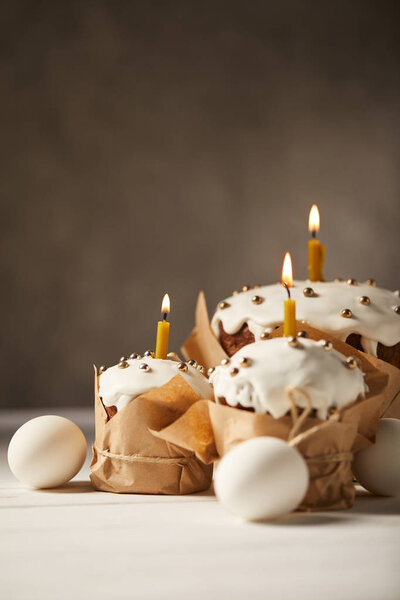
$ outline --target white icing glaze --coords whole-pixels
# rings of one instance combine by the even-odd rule
[[[394,311],[394,307],[399,304],[397,295],[391,291],[361,283],[352,286],[344,282],[323,282],[295,281],[291,290],[291,296],[296,302],[296,318],[331,334],[344,341],[350,333],[360,334],[363,339],[363,347],[367,352],[376,354],[376,346],[378,342],[391,347],[400,341],[400,315]],[[274,284],[243,292],[226,299],[229,306],[223,310],[218,307],[212,319],[211,325],[215,335],[219,337],[219,322],[228,334],[236,334],[245,322],[258,341],[261,332],[283,322],[283,302],[287,296],[282,284]],[[306,287],[312,287],[315,293],[314,297],[305,297],[302,290]],[[353,314],[352,318],[343,318],[340,311],[345,308],[350,308]],[[367,296],[371,299],[369,305],[360,304],[359,300],[360,296]],[[255,295],[263,297],[262,304],[253,304],[251,298]]]
[[[195,367],[188,365],[188,370],[184,372],[177,369],[177,360],[162,360],[146,356],[140,359],[127,359],[129,367],[122,369],[116,365],[107,369],[99,378],[99,395],[106,407],[116,406],[119,411],[125,407],[131,400],[153,388],[161,387],[179,373],[185,380],[200,397],[209,399],[213,397],[212,387],[206,377],[199,372]],[[143,371],[138,366],[144,363],[152,369],[148,372]]]
[[[210,376],[210,380],[214,387],[215,398],[225,398],[228,405],[235,406],[239,404],[244,407],[253,407],[256,413],[269,413],[277,419],[287,413],[292,406],[287,392],[288,388],[302,389],[309,395],[312,407],[317,410],[318,416],[323,419],[327,417],[327,412],[330,407],[342,408],[354,402],[359,395],[364,396],[367,390],[363,374],[359,368],[350,369],[345,366],[345,357],[335,350],[326,351],[319,342],[304,338],[299,339],[300,348],[291,348],[286,338],[275,338],[270,340],[255,342],[244,347],[235,354],[227,365],[218,366]],[[302,393],[295,391],[295,400],[298,407],[307,408],[308,402]],[[240,365],[240,360],[243,356],[251,360],[250,367],[245,368]],[[239,373],[233,377],[230,372],[233,367],[239,368]]]

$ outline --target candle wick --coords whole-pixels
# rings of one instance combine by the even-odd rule
[[[311,233],[312,238],[314,238],[315,240],[316,236],[316,231],[314,228]]]
[[[280,282],[282,283],[282,284],[285,288],[287,292],[289,300],[291,299],[290,289],[288,285],[285,281]]]
[[[166,321],[167,319],[167,312],[163,313],[163,321]]]

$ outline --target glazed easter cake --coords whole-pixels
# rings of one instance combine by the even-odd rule
[[[299,338],[286,338],[279,337],[266,341],[259,341],[241,348],[232,358],[223,360],[221,365],[210,369],[210,381],[213,385],[216,402],[262,414],[269,414],[278,419],[291,411],[294,405],[302,409],[308,409],[310,416],[326,419],[333,410],[340,410],[364,397],[368,390],[364,380],[364,375],[357,365],[356,359],[351,357],[347,358],[333,348],[332,343],[323,340],[317,341],[303,337]]]
[[[95,378],[95,408],[96,432],[91,465],[91,480],[95,488],[104,491],[119,493],[184,494],[207,490],[212,479],[212,465],[206,465],[199,460],[192,451],[158,437],[157,432],[179,418],[197,402],[213,398],[213,389],[203,374],[204,369],[194,361],[182,362],[173,352],[165,359],[157,358],[148,350],[143,357],[137,354],[121,358],[118,364],[109,368],[101,367]]]
[[[298,320],[324,331],[357,348],[400,367],[400,302],[399,293],[377,287],[372,279],[364,283],[357,283],[353,278],[346,281],[337,280],[328,282],[295,281],[291,291],[291,296],[296,302],[296,316]],[[251,287],[245,285],[241,292],[234,292],[232,296],[220,302],[211,321],[211,327],[226,353],[231,356],[241,348],[255,341],[266,339],[274,328],[282,323],[283,313],[282,304],[285,297],[281,283],[271,285]]]
[[[128,358],[123,356],[117,365],[108,368],[104,366],[100,368],[99,387],[99,394],[109,419],[119,412],[135,398],[154,388],[158,388],[164,385],[179,373],[198,396],[210,400],[213,396],[212,389],[207,379],[204,375],[204,368],[195,361],[181,362],[175,353],[170,353],[168,358],[163,360],[154,358],[151,351],[146,351],[143,357],[135,353]]]

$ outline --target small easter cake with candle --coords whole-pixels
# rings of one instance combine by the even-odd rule
[[[206,377],[204,368],[192,360],[182,363],[175,353],[169,353],[165,359],[155,357],[151,351],[146,351],[143,356],[135,353],[128,358],[123,356],[117,365],[108,368],[103,366],[99,371],[99,394],[109,420],[122,410],[135,398],[154,388],[159,388],[175,377],[179,373],[198,396],[204,399],[212,399],[213,395],[212,389]]]
[[[199,397],[209,399],[213,396],[211,387],[205,375],[205,369],[192,360],[183,363],[175,352],[168,353],[169,327],[167,316],[170,311],[170,302],[168,294],[164,294],[161,310],[164,318],[158,322],[155,354],[149,350],[145,352],[143,357],[135,352],[128,357],[122,356],[118,364],[109,368],[102,366],[99,370],[99,395],[109,419],[122,410],[132,400],[152,389],[161,387],[176,376],[179,373]]]
[[[386,361],[400,369],[400,301],[399,292],[377,287],[375,280],[369,279],[365,282],[358,282],[352,278],[344,280],[324,281],[322,271],[325,254],[324,246],[314,237],[320,223],[313,208],[310,213],[310,229],[313,235],[308,247],[309,257],[309,280],[295,280],[291,285],[291,298],[296,304],[297,320],[330,334],[360,350]],[[282,285],[279,283],[265,286],[245,286],[241,289],[219,303],[211,321],[212,330],[227,354],[231,356],[244,346],[259,340],[267,339],[273,329],[281,324],[283,319],[282,300]]]
[[[322,340],[317,341],[304,337],[292,338],[280,337],[265,341],[259,341],[242,348],[231,358],[222,360],[222,364],[209,370],[210,381],[213,385],[216,402],[261,414],[270,414],[275,418],[279,418],[289,413],[295,406],[302,409],[307,409],[310,416],[326,419],[332,410],[340,410],[352,404],[358,399],[364,398],[367,391],[363,374],[353,357],[346,357],[334,349],[331,342]]]
[[[212,481],[212,466],[203,464],[192,451],[159,438],[158,432],[183,415],[199,400],[213,399],[213,390],[205,374],[205,369],[193,360],[183,361],[173,352],[168,353],[169,324],[167,320],[169,309],[169,297],[165,295],[162,307],[163,318],[157,325],[156,352],[146,351],[143,356],[135,353],[128,357],[122,356],[117,364],[111,367],[101,367],[95,379],[95,409],[96,431],[91,468],[91,481],[96,489],[117,493],[183,494],[207,490]]]

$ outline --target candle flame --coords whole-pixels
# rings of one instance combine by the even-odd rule
[[[282,275],[282,282],[286,284],[289,288],[293,286],[293,273],[291,257],[289,252],[286,252],[283,264]]]
[[[170,312],[170,299],[168,294],[166,293],[163,298],[162,304],[161,307],[161,312],[165,314]]]
[[[317,205],[314,204],[311,208],[309,215],[309,231],[313,233],[314,232],[318,232],[320,228],[320,220],[319,211]]]

